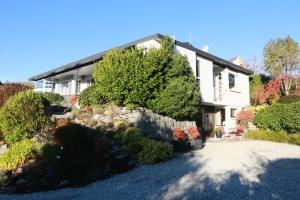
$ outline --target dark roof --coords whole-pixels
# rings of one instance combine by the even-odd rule
[[[97,62],[106,54],[108,50],[101,52],[88,57],[83,58],[79,60],[62,66],[46,72],[29,78],[30,81],[37,81],[43,79],[63,73],[69,71],[77,69]],[[234,64],[223,59],[203,51],[192,46],[191,44],[182,42],[176,40],[175,43],[177,45],[196,52],[197,54],[198,55],[207,59],[211,60],[216,63],[220,65],[225,67],[229,67],[235,70],[246,73],[247,74],[252,74],[252,71],[251,71],[240,66]],[[124,49],[129,48],[143,42],[153,39],[162,39],[164,36],[161,34],[157,33],[129,43],[116,47],[118,49]]]

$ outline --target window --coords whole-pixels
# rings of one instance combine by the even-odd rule
[[[196,60],[196,77],[200,77],[199,68],[199,60]]]
[[[36,82],[36,88],[39,89],[43,89],[43,80],[40,80]]]
[[[71,88],[70,85],[71,87],[71,82],[69,81],[63,81],[65,82],[61,82],[61,94],[64,95],[69,95],[71,91],[70,92]]]
[[[90,86],[94,84],[95,83],[94,79],[90,79],[86,82],[88,82],[88,86]]]
[[[229,89],[231,89],[235,87],[235,75],[231,73],[229,73]]]
[[[230,111],[231,118],[235,118],[236,116],[236,109],[235,108],[231,108]]]
[[[77,80],[76,85],[76,92],[78,95],[81,91],[81,80]]]
[[[52,88],[52,82],[48,81],[45,81],[45,88]]]

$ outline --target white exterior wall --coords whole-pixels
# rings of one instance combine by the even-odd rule
[[[213,65],[212,61],[199,57],[198,56],[199,64],[200,82],[200,86],[201,98],[202,102],[210,103],[214,103],[214,97],[213,76]]]
[[[187,49],[179,46],[175,44],[174,50],[182,55],[187,57],[195,77],[196,77],[196,60],[200,61],[199,62],[200,84],[201,99],[202,103],[207,103],[210,105],[214,105],[225,108],[225,121],[226,129],[234,128],[236,123],[236,118],[232,118],[230,115],[230,109],[233,108],[237,109],[236,113],[238,113],[242,108],[250,105],[249,88],[249,76],[241,73],[232,71],[227,68],[221,71],[222,75],[222,101],[215,101],[214,95],[215,93],[213,84],[214,80],[214,76],[213,72],[214,68],[214,65],[212,61],[196,55],[196,52]],[[76,84],[75,75],[71,76],[71,77],[66,75],[56,81],[55,93],[61,94],[61,82],[66,80],[70,81],[70,95],[74,95],[76,90]],[[87,70],[89,71],[85,71],[84,76],[78,77],[78,80],[81,80],[81,84],[80,91],[81,92],[90,85],[90,82],[92,70]],[[136,47],[149,49],[150,48],[160,48],[160,43],[153,39],[139,44]],[[229,90],[229,85],[228,76],[230,72],[236,75],[235,83],[237,87]]]
[[[157,41],[153,39],[148,41],[135,45],[138,46],[136,47],[149,49],[152,48],[160,48],[160,43]]]

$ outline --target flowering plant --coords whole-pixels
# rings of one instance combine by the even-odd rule
[[[77,96],[75,95],[73,95],[69,97],[69,102],[73,105],[75,105],[77,102]]]
[[[179,140],[187,140],[187,136],[182,128],[175,128],[173,131],[174,136]]]
[[[188,130],[190,133],[192,137],[193,140],[194,138],[194,140],[199,138],[200,137],[200,133],[197,128],[198,127],[190,127]]]

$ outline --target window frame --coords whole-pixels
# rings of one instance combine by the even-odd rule
[[[229,89],[235,89],[236,87],[236,75],[233,73],[229,72],[228,77],[228,85]],[[233,84],[232,82],[233,80]]]
[[[236,114],[237,110],[236,108],[230,108],[230,114],[231,118],[236,118]]]

